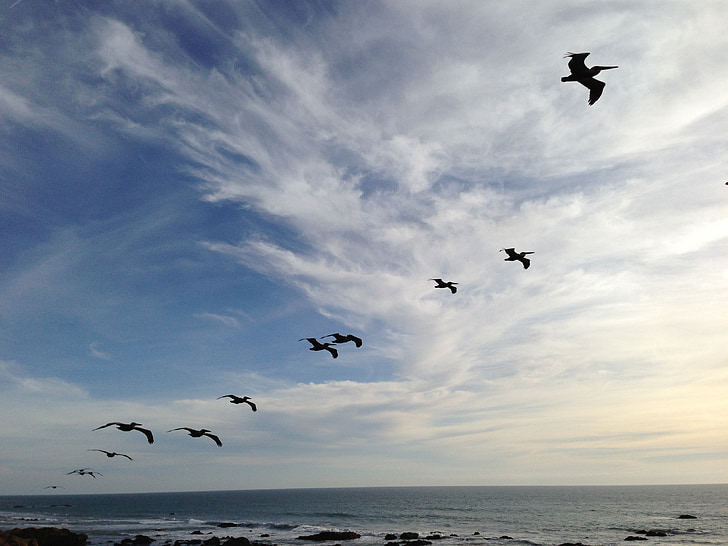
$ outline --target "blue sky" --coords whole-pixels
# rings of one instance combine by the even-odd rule
[[[12,0],[0,4],[0,455],[0,493],[33,493],[55,483],[69,493],[388,485],[711,483],[728,481],[728,346],[725,342],[728,294],[728,67],[725,2],[485,2],[468,1],[256,2],[251,1],[45,2]],[[602,98],[590,108],[585,87],[565,82],[567,51],[591,51],[587,63],[620,66],[599,76],[607,85]],[[339,331],[363,337],[363,347],[341,346],[338,360],[297,340]],[[136,433],[92,429],[109,421],[140,422],[156,434],[153,446]],[[219,435],[224,445],[165,431],[178,426],[205,427]],[[504,260],[503,247],[534,251],[530,270]],[[252,396],[259,412],[215,398],[230,393]],[[460,282],[457,294],[433,288],[432,276]],[[81,466],[97,469],[103,478],[65,475]],[[135,460],[104,458],[95,448],[124,452]]]

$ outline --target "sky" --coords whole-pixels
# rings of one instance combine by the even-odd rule
[[[146,2],[1,0],[0,16],[0,494],[91,493],[318,487],[442,485],[588,485],[728,482],[728,62],[728,6],[722,1],[358,1],[150,0]],[[559,79],[568,74],[566,52],[588,52],[587,65],[619,65],[597,77],[607,85],[598,103],[588,106],[586,87]],[[337,360],[299,338],[355,333],[364,345],[340,344]],[[140,423],[155,434],[153,446],[140,433],[94,428],[115,421]],[[184,427],[211,429],[224,446],[175,430]],[[533,251],[528,271],[499,250]],[[217,398],[225,394],[250,395],[258,411]],[[459,283],[457,293],[435,288],[432,277]],[[66,474],[81,467],[97,470],[99,478]],[[133,458],[109,458],[91,448],[121,452]]]

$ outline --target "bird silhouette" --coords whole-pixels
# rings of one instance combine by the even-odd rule
[[[301,341],[306,340],[313,346],[308,349],[314,351],[318,351],[325,350],[329,352],[335,360],[338,356],[338,351],[333,347],[331,343],[323,343],[319,342],[316,338],[302,338],[298,340]]]
[[[587,68],[585,64],[585,58],[591,53],[574,53],[568,52],[564,57],[570,57],[568,64],[571,74],[561,78],[562,82],[576,81],[588,88],[590,92],[588,103],[592,105],[599,99],[602,94],[606,84],[593,78],[603,70],[618,68],[618,66],[594,66]]]
[[[524,257],[528,254],[532,254],[535,253],[531,251],[523,252],[516,252],[514,248],[504,248],[499,251],[505,251],[509,257],[503,261],[520,261],[523,265],[524,269],[528,269],[530,266],[530,259]]]
[[[50,485],[43,488],[44,489],[59,489],[57,488],[65,489],[64,487],[56,485]]]
[[[363,342],[362,339],[352,334],[343,335],[339,333],[334,333],[322,337],[322,339],[328,337],[334,337],[334,344],[341,344],[349,342],[354,342],[356,347],[361,347]]]
[[[104,453],[108,458],[112,458],[116,456],[126,457],[127,459],[132,460],[133,460],[131,457],[123,453],[111,452],[101,449],[88,449],[88,451],[96,451]]]
[[[437,283],[435,288],[449,288],[454,295],[457,291],[457,287],[455,285],[460,283],[450,281],[446,282],[439,278],[434,278],[430,279]]]
[[[216,398],[221,399],[227,397],[231,398],[230,403],[234,404],[238,404],[245,403],[249,405],[254,412],[257,411],[257,405],[250,400],[250,397],[246,396],[241,397],[233,394],[229,394]]]
[[[169,432],[180,430],[184,430],[188,431],[189,435],[196,438],[206,436],[210,438],[220,447],[222,447],[222,443],[219,438],[219,437],[213,434],[210,434],[211,431],[207,429],[199,429],[199,430],[187,427],[179,427],[166,431]]]
[[[141,428],[141,423],[132,422],[130,423],[111,422],[96,428],[95,427],[94,431],[114,425],[118,428],[116,429],[126,432],[136,430],[144,434],[147,438],[149,445],[154,443],[153,435],[151,431],[147,429]]]
[[[73,474],[77,474],[81,476],[85,475],[89,475],[93,478],[96,478],[96,475],[102,476],[103,475],[99,472],[88,468],[84,468],[75,470],[72,471],[67,473],[68,475]]]

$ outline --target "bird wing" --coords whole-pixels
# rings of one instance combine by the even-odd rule
[[[579,80],[579,82],[590,90],[589,99],[589,105],[593,105],[601,96],[603,92],[604,88],[606,84],[600,81],[593,78],[588,78],[586,79]]]
[[[330,352],[332,356],[332,358],[336,359],[338,356],[338,352],[335,348],[326,346],[326,350]]]
[[[453,295],[454,294],[457,292],[457,288],[452,282],[449,287]]]
[[[121,453],[116,453],[116,455],[120,456],[125,457],[130,460],[134,460],[131,457],[125,454]]]
[[[518,256],[516,252],[515,253],[515,248],[505,248],[501,250],[504,250],[510,259],[517,259]]]
[[[143,433],[147,438],[149,444],[153,444],[154,442],[153,434],[150,430],[138,427],[134,427],[134,430],[136,430]]]
[[[524,267],[524,269],[528,269],[530,266],[530,259],[523,257],[521,260],[522,263]]]
[[[115,422],[111,422],[91,430],[97,430],[108,427],[114,425],[118,425],[121,423]]]
[[[356,347],[361,347],[363,342],[362,339],[356,336],[349,334],[349,339],[353,341],[355,343]]]
[[[585,60],[589,53],[567,53],[566,56],[571,57],[570,61],[568,62],[568,66],[572,74],[577,74],[586,72],[587,70],[585,63]]]
[[[222,443],[218,436],[215,435],[208,432],[207,431],[204,435],[210,438],[220,447],[222,447]]]
[[[244,401],[251,407],[252,411],[257,411],[257,407],[255,403],[254,403],[249,400]]]

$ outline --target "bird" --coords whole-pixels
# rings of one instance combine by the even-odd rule
[[[229,394],[216,398],[221,399],[227,397],[231,398],[230,403],[234,404],[238,404],[245,403],[249,405],[254,412],[258,410],[256,404],[251,401],[250,397],[246,396],[241,397],[233,394]]]
[[[96,474],[100,476],[104,475],[97,471],[87,468],[81,468],[83,469],[78,469],[67,473],[68,475],[73,474],[78,474],[81,476],[85,475],[89,475],[94,478],[96,478]]]
[[[450,281],[448,282],[444,282],[443,279],[437,278],[430,279],[437,283],[435,288],[449,288],[454,295],[457,291],[457,287],[455,285],[460,283]]]
[[[127,459],[132,460],[133,460],[131,457],[123,453],[111,452],[101,449],[88,449],[88,451],[96,451],[104,453],[107,457],[112,458],[116,456],[126,457]]]
[[[318,351],[325,350],[329,352],[335,360],[338,356],[338,351],[333,347],[331,343],[323,343],[319,342],[316,338],[302,338],[298,340],[301,341],[306,340],[313,345],[308,350],[314,351]]]
[[[44,489],[59,489],[57,488],[66,489],[62,486],[54,485],[50,485],[43,488]]]
[[[523,265],[524,269],[528,269],[530,265],[530,259],[524,257],[528,254],[533,254],[534,252],[530,251],[520,252],[516,252],[514,248],[504,248],[499,251],[505,251],[509,257],[503,261],[520,261]]]
[[[356,347],[361,347],[363,342],[362,339],[352,334],[343,335],[339,333],[334,333],[322,337],[322,339],[328,337],[334,337],[334,344],[341,344],[349,342],[354,342]]]
[[[114,425],[118,428],[116,429],[126,432],[136,430],[143,433],[147,438],[149,445],[154,443],[153,435],[151,431],[147,429],[141,428],[141,423],[132,422],[127,424],[118,422],[111,422],[96,428],[95,427],[94,431]]]
[[[180,430],[184,430],[188,431],[189,435],[196,438],[206,436],[210,438],[220,447],[222,447],[222,443],[219,438],[219,437],[213,434],[210,434],[211,431],[205,428],[197,430],[192,428],[186,427],[179,427],[166,431],[169,432]]]
[[[618,66],[594,66],[587,68],[584,62],[586,57],[590,54],[589,52],[581,53],[574,53],[568,52],[563,58],[570,57],[568,64],[571,74],[561,78],[561,82],[577,81],[589,89],[590,93],[588,102],[591,106],[599,99],[602,94],[606,84],[593,78],[603,70],[618,68]]]

